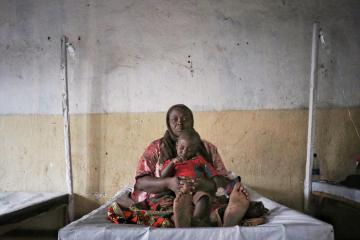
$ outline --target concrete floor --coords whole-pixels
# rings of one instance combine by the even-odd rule
[[[56,230],[14,230],[2,236],[0,236],[0,240],[30,240],[34,239],[47,240],[55,240],[57,239],[58,231]]]

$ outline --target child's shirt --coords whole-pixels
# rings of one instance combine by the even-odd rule
[[[205,177],[210,178],[219,175],[213,166],[204,159],[201,155],[198,155],[193,158],[182,162],[175,163],[174,167],[175,169],[175,176],[181,176],[193,178],[200,177]],[[164,163],[161,171],[163,171],[166,167],[171,161],[171,159],[164,161]]]

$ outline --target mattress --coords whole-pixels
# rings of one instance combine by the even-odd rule
[[[360,190],[352,188],[350,188],[340,185],[333,184],[322,182],[312,182],[312,191],[315,192],[320,192],[329,194],[343,198],[359,203],[360,203]]]
[[[66,226],[59,231],[58,240],[95,240],[106,239],[110,240],[115,239],[154,239],[158,240],[165,239],[181,240],[186,239],[222,239],[226,240],[237,239],[300,239],[314,239],[323,240],[327,239],[331,240],[334,239],[333,227],[326,223],[294,210],[282,205],[262,196],[250,189],[248,189],[253,201],[262,201],[266,207],[270,210],[268,215],[266,224],[254,227],[239,227],[241,226],[227,227],[199,228],[151,228],[147,226],[126,224],[114,224],[107,220],[106,213],[108,205],[118,198],[123,194],[127,194],[131,191],[131,187],[125,187],[106,203],[78,220]]]
[[[54,209],[58,207],[67,205],[68,201],[68,193],[48,192],[0,192],[0,235],[6,232],[16,228],[22,224],[26,220],[48,211]]]

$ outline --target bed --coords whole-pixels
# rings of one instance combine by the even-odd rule
[[[264,205],[270,210],[268,215],[266,224],[255,227],[238,227],[240,226],[221,228],[188,228],[156,229],[145,226],[125,224],[113,224],[106,219],[106,214],[107,206],[115,200],[124,194],[128,194],[132,189],[131,187],[125,187],[106,203],[88,214],[66,226],[59,231],[58,240],[75,240],[125,239],[175,239],[224,239],[228,240],[235,239],[312,239],[324,240],[327,239],[331,240],[334,239],[333,227],[331,225],[286,207],[260,195],[251,189],[248,190],[253,200],[259,201],[263,201]]]
[[[0,235],[17,228],[30,219],[39,215],[60,207],[66,207],[68,203],[68,194],[64,193],[50,192],[0,192]],[[65,224],[65,218],[64,221]]]
[[[351,188],[344,186],[336,184],[326,183],[328,182],[315,181],[317,182],[312,182],[312,190],[313,194],[322,194],[331,195],[334,197],[341,198],[345,200],[353,202],[354,204],[358,204],[360,207],[360,191],[359,189]]]
[[[335,231],[335,239],[360,239],[360,222],[359,218],[360,214],[360,190],[358,189],[346,187],[338,184],[319,181],[321,182],[312,182],[312,193],[314,214],[317,218],[325,220],[332,223]]]

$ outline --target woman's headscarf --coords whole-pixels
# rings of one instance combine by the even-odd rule
[[[194,120],[192,111],[186,105],[182,104],[176,104],[169,108],[169,109],[166,116],[166,120],[167,130],[164,135],[161,141],[160,152],[161,150],[159,161],[161,164],[166,160],[175,158],[177,154],[176,149],[176,145],[177,137],[172,131],[170,125],[170,121],[169,116],[172,111],[176,109],[184,113],[187,113],[190,118],[188,121],[191,121],[191,128],[193,128],[194,124]],[[211,158],[205,147],[203,143],[202,142],[200,147],[199,152],[206,160],[212,164]]]

